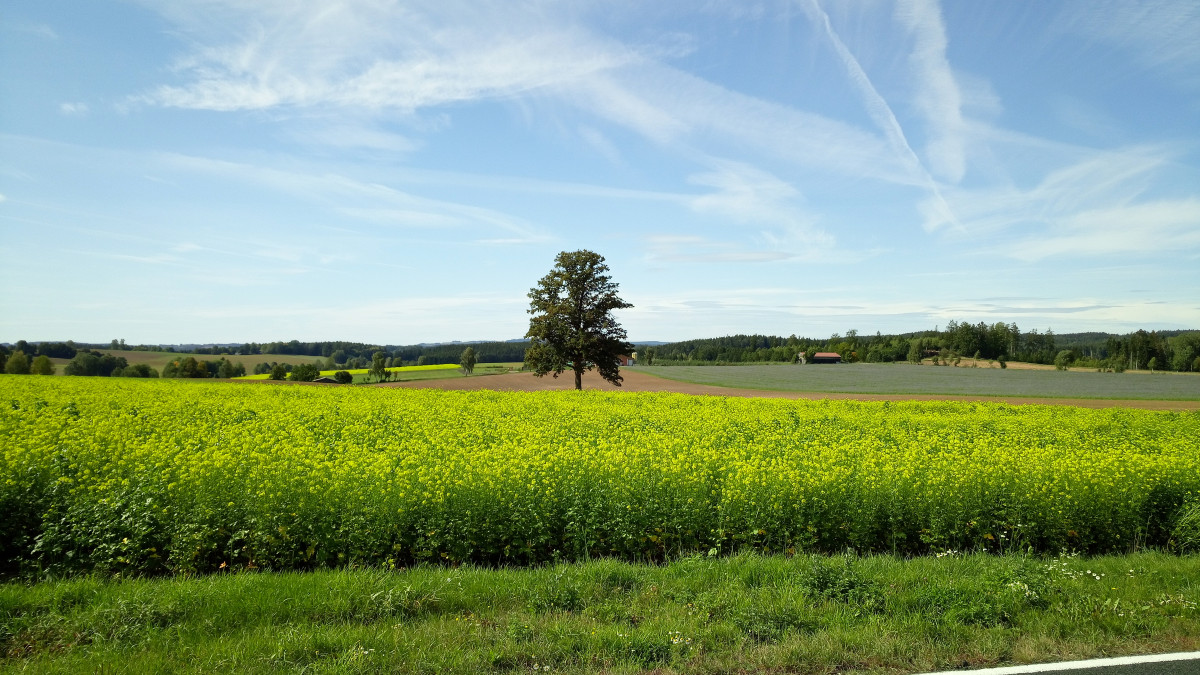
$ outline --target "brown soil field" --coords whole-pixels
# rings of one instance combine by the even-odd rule
[[[622,370],[623,386],[617,387],[605,381],[594,372],[586,373],[583,379],[584,390],[644,392],[671,392],[698,395],[806,399],[838,399],[884,401],[931,400],[1004,402],[1016,405],[1031,404],[1102,408],[1116,407],[1171,411],[1200,411],[1200,401],[1088,399],[1008,397],[1000,396],[910,395],[788,392],[730,388],[689,383],[669,380],[633,370]],[[542,391],[574,389],[574,377],[569,371],[556,379],[549,376],[538,378],[529,373],[519,373],[371,385],[383,387],[430,388],[453,390]]]

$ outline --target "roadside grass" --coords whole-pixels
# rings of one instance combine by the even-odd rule
[[[92,577],[0,586],[0,670],[5,672],[498,673],[525,671],[575,673],[694,672],[899,673],[1197,649],[1200,645],[1200,556],[1175,556],[1151,552],[1096,558],[969,555],[904,559],[886,556],[685,557],[657,567],[605,560],[522,569],[423,567],[406,570],[346,569],[296,573],[246,573],[158,579],[107,579]]]
[[[969,395],[973,396],[1171,400],[1200,400],[1200,376],[1184,374],[1175,377],[1074,371],[1060,372],[1055,370],[917,366],[910,364],[857,363],[853,364],[691,366],[637,366],[638,371],[668,379],[706,385],[763,390],[844,393]]]

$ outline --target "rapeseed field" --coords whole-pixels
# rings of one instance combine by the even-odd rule
[[[421,562],[519,564],[604,557],[652,561],[687,553],[893,552],[903,554],[1024,551],[1100,553],[1169,546],[1177,515],[1200,500],[1200,414],[952,402],[803,401],[592,392],[521,393],[239,385],[190,381],[0,376],[0,574],[31,575],[89,572],[148,574],[244,569],[306,569],[352,565],[403,566]]]

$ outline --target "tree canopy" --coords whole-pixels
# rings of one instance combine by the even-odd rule
[[[18,349],[7,358],[5,370],[8,374],[30,374],[30,363],[24,351]]]
[[[526,336],[531,342],[525,353],[525,363],[539,378],[551,372],[555,378],[569,368],[574,371],[576,389],[582,389],[582,373],[594,368],[606,380],[620,387],[622,380],[619,371],[619,356],[633,351],[633,345],[627,342],[626,332],[612,315],[613,310],[632,308],[616,294],[618,285],[606,273],[609,269],[600,255],[588,250],[558,253],[554,268],[530,290],[530,326]]]

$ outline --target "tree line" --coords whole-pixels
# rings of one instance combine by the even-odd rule
[[[797,362],[802,355],[809,361],[816,352],[837,352],[846,362],[919,362],[926,359],[949,360],[967,358],[1001,361],[1020,361],[1065,367],[1074,366],[1118,371],[1129,369],[1200,372],[1200,331],[1138,331],[1124,335],[1104,333],[1083,333],[1056,335],[1051,329],[1022,331],[1015,323],[976,323],[951,321],[942,329],[901,334],[860,335],[857,330],[848,330],[845,335],[836,333],[827,339],[746,334],[675,342],[661,345],[639,345],[637,351],[639,363],[650,365],[769,362]]]
[[[292,340],[265,343],[249,343],[198,348],[193,353],[204,355],[287,355],[320,357],[325,360],[331,359],[334,364],[355,368],[369,368],[375,353],[382,352],[392,363],[387,366],[451,364],[458,363],[465,347],[471,346],[479,363],[521,362],[529,343],[525,341],[503,342],[457,343],[432,345],[381,345],[343,341],[326,341],[304,342]]]
[[[847,362],[945,361],[960,358],[1026,362],[1114,370],[1165,370],[1200,373],[1200,331],[1137,331],[1122,335],[1099,332],[1056,334],[1051,330],[1022,330],[1014,323],[976,323],[951,321],[942,329],[900,334],[861,335],[855,329],[823,339],[744,334],[637,347],[639,363],[665,365],[767,362],[796,362],[801,355],[810,360],[815,352],[837,352]],[[523,362],[530,341],[463,343],[432,345],[384,346],[344,341],[301,342],[295,340],[199,348],[193,354],[221,357],[207,361],[183,355],[166,366],[161,377],[237,377],[246,374],[246,366],[222,357],[237,354],[278,354],[312,356],[314,370],[349,370],[374,368],[377,356],[382,353],[382,369],[411,365],[460,364],[464,349],[469,346],[477,363]],[[157,370],[145,364],[131,364],[122,356],[101,353],[87,345],[71,341],[30,343],[22,339],[10,347],[0,345],[0,372],[15,374],[55,374],[56,368],[51,359],[71,359],[62,372],[69,375],[159,377]],[[278,379],[289,378],[295,366],[265,360],[252,368],[254,373],[271,374]],[[130,347],[121,339],[96,346],[137,351],[155,349],[141,345]]]

